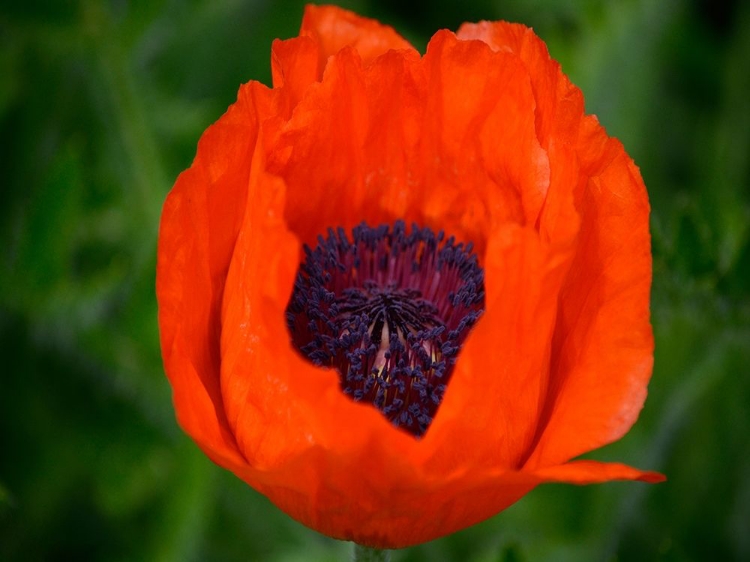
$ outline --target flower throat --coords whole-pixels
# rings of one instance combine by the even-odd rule
[[[353,229],[351,242],[342,228],[328,230],[327,237],[319,236],[315,249],[304,246],[305,260],[300,266],[286,314],[292,342],[306,358],[316,365],[336,368],[339,372],[342,391],[356,401],[372,403],[392,423],[419,437],[427,430],[440,404],[462,344],[484,309],[483,271],[479,266],[471,244],[456,243],[453,237],[414,225],[408,233],[404,221],[398,221],[392,226],[371,227],[363,223]]]

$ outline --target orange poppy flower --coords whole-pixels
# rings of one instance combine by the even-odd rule
[[[163,208],[158,251],[157,286],[162,351],[180,424],[214,462],[230,470],[295,519],[327,535],[385,549],[414,545],[464,528],[502,511],[542,482],[595,483],[619,478],[658,482],[663,476],[622,465],[570,459],[622,437],[636,420],[645,398],[654,356],[649,311],[651,268],[647,194],[638,170],[619,142],[608,136],[595,117],[585,115],[583,97],[550,58],[543,42],[528,27],[500,22],[484,22],[434,34],[423,57],[390,28],[336,7],[307,7],[298,38],[274,42],[272,52],[273,88],[252,81],[240,88],[237,102],[202,136],[193,165],[179,177]],[[381,243],[389,252],[400,221],[455,236],[456,243],[472,243],[484,286],[473,301],[479,319],[464,339],[438,404],[418,429],[400,427],[377,406],[342,393],[343,369],[315,365],[290,335],[291,300],[300,268],[329,228],[341,227],[348,238],[356,225],[394,225]],[[385,360],[381,354],[371,375],[384,384]],[[419,356],[435,362],[442,353],[429,345]],[[411,254],[428,255],[423,238]]]

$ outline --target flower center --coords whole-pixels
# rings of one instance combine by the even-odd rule
[[[424,435],[440,404],[462,344],[483,311],[484,303],[483,271],[479,266],[471,244],[456,243],[454,238],[414,225],[409,233],[403,221],[397,221],[391,229],[387,224],[374,228],[363,223],[353,229],[351,242],[342,228],[328,230],[327,237],[319,236],[315,250],[305,246],[305,261],[300,266],[286,314],[292,342],[314,365],[337,368],[343,392],[355,400],[372,403],[391,422],[417,436]]]

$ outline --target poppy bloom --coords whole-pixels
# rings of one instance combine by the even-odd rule
[[[252,81],[240,88],[237,102],[202,136],[193,165],[179,177],[164,206],[158,248],[157,288],[162,351],[180,424],[214,462],[230,470],[294,518],[324,534],[380,548],[405,547],[451,533],[498,513],[542,482],[596,483],[620,478],[656,482],[664,477],[618,464],[570,459],[622,437],[635,421],[644,401],[654,359],[649,310],[651,266],[647,194],[638,170],[617,140],[609,137],[594,116],[585,115],[583,98],[529,27],[501,22],[484,22],[434,34],[423,57],[390,28],[336,7],[307,7],[299,37],[272,44],[273,88]]]

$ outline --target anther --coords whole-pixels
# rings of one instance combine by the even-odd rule
[[[371,227],[363,223],[353,229],[351,242],[342,228],[328,230],[327,237],[319,236],[315,249],[304,246],[305,260],[300,266],[286,314],[293,344],[315,365],[337,368],[342,390],[354,400],[371,403],[394,424],[419,437],[427,430],[439,407],[462,344],[482,313],[484,305],[483,273],[470,244],[465,245],[432,230],[413,225],[409,233],[402,220],[392,226]]]

